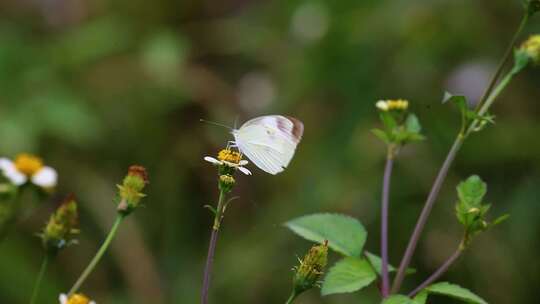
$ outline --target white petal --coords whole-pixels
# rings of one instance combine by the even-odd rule
[[[51,188],[56,186],[57,182],[57,178],[58,178],[56,170],[50,167],[46,166],[45,166],[33,175],[31,179],[32,183],[41,187],[46,188]]]
[[[60,304],[67,304],[68,299],[66,294],[60,294],[59,298]]]
[[[244,167],[239,166],[238,169],[243,173],[246,175],[250,175],[252,174],[251,171]]]
[[[240,166],[244,166],[248,164],[249,162],[246,160],[239,160],[241,161],[237,164]]]
[[[89,304],[96,304],[96,302],[94,301],[90,301]]]
[[[218,165],[221,165],[222,163],[222,162],[212,157],[208,156],[204,157],[204,160],[211,163]]]
[[[1,167],[0,169],[6,178],[15,185],[19,186],[25,183],[29,179],[23,173],[19,172],[13,163],[9,160],[7,161],[9,162],[5,162],[4,161],[2,169]]]
[[[14,164],[10,159],[6,158],[0,158],[0,170],[2,170],[2,171],[7,169],[14,168]]]

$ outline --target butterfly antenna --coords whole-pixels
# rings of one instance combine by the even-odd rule
[[[237,129],[238,125],[239,117],[238,114],[235,118],[234,123],[234,128]]]
[[[231,130],[234,129],[229,126],[215,122],[202,119],[200,119],[200,122],[206,123],[208,124],[217,126],[226,128],[227,129]]]

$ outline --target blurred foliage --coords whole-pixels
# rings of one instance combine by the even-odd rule
[[[36,152],[61,173],[58,196],[44,203],[26,201],[27,211],[0,249],[0,303],[26,303],[39,266],[41,245],[35,235],[64,193],[75,192],[80,203],[81,225],[80,245],[63,251],[48,272],[40,303],[55,303],[59,293],[67,290],[93,255],[113,220],[115,187],[130,164],[139,163],[147,167],[150,175],[147,204],[123,225],[110,253],[82,289],[99,303],[197,303],[212,217],[203,206],[216,199],[214,168],[202,161],[202,156],[215,154],[231,137],[226,130],[199,123],[200,118],[228,123],[267,113],[287,113],[305,121],[306,134],[290,167],[282,175],[270,176],[257,170],[253,177],[239,177],[235,195],[241,196],[228,209],[219,243],[211,299],[224,303],[281,303],[287,298],[295,258],[311,246],[283,228],[280,223],[304,214],[319,212],[342,212],[360,219],[369,231],[366,249],[378,253],[379,195],[385,147],[369,131],[377,126],[376,99],[407,98],[422,124],[426,141],[404,149],[397,161],[391,199],[390,258],[397,265],[432,181],[460,125],[460,115],[454,107],[441,104],[444,91],[467,96],[469,102],[477,100],[520,19],[520,0],[457,0],[275,1],[9,0],[0,2],[0,154],[11,157],[20,152]],[[456,183],[472,174],[480,174],[490,187],[486,199],[493,204],[493,214],[511,213],[511,220],[480,237],[444,279],[465,286],[492,303],[533,303],[539,295],[540,209],[540,162],[538,90],[540,71],[529,69],[514,81],[493,108],[497,124],[469,138],[450,173],[412,264],[419,272],[408,277],[405,288],[410,289],[432,272],[452,251],[462,234],[453,214]],[[373,286],[367,294],[320,297],[316,291],[307,292],[297,303],[372,302],[378,292]],[[534,18],[528,32],[539,32],[540,21]]]

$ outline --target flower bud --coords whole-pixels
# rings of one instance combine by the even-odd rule
[[[120,200],[120,202],[117,208],[119,212],[125,215],[131,213],[134,209],[138,207],[142,198],[146,196],[142,191],[148,183],[148,178],[146,170],[143,166],[133,165],[128,168],[128,173],[124,179],[122,185],[118,185]]]
[[[55,252],[71,244],[75,235],[79,233],[78,227],[78,215],[77,204],[73,195],[69,195],[51,216],[44,229],[41,235],[44,248],[50,252]]]
[[[523,52],[534,64],[540,64],[540,35],[532,35],[529,39],[524,42],[520,48],[519,51]]]
[[[324,269],[327,263],[328,249],[328,241],[325,241],[324,244],[313,246],[301,261],[299,266],[295,268],[295,274],[293,280],[294,289],[297,295],[314,287],[318,287],[318,283],[323,274]]]
[[[223,175],[220,175],[219,178],[219,189],[224,192],[227,193],[229,193],[232,189],[235,183],[235,179],[231,175],[227,174]]]

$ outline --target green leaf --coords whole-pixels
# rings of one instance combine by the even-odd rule
[[[487,191],[487,187],[485,183],[481,179],[478,175],[473,175],[466,180],[460,183],[457,188],[458,196],[461,202],[466,204],[471,207],[480,205]]]
[[[285,223],[284,225],[300,236],[308,240],[321,243],[327,240],[330,248],[347,256],[360,257],[367,236],[367,232],[361,223],[356,219],[345,215],[324,213],[326,214],[313,214],[297,218]]]
[[[402,295],[393,295],[383,300],[382,304],[416,304],[413,300],[406,296]]]
[[[429,293],[425,290],[423,290],[415,296],[413,300],[414,304],[425,304],[427,300],[428,294]]]
[[[427,287],[426,290],[431,294],[438,294],[447,296],[455,298],[469,303],[476,304],[487,304],[487,302],[467,289],[461,287],[457,285],[446,282],[441,282]]]
[[[409,114],[407,117],[405,124],[406,130],[411,133],[419,134],[421,131],[421,126],[417,117],[415,114]]]
[[[377,276],[371,265],[364,259],[353,257],[346,257],[335,264],[329,271],[324,280],[321,292],[323,296],[333,294],[354,292],[359,290],[375,281]]]
[[[384,131],[380,129],[374,129],[370,131],[378,138],[384,142],[384,143],[389,144],[391,143],[390,139],[387,133]]]
[[[386,128],[388,130],[394,130],[397,126],[398,124],[396,120],[392,115],[390,112],[381,112],[380,114],[380,118],[383,124]]]
[[[445,92],[443,98],[443,103],[451,102],[452,103],[456,104],[462,113],[466,113],[469,109],[468,109],[466,97],[461,95],[454,95],[448,92]]]
[[[380,275],[381,275],[382,263],[382,261],[380,257],[367,251],[364,251],[364,254],[376,272]],[[407,268],[406,273],[407,274],[412,274],[416,272],[416,270],[412,268]],[[388,268],[389,272],[395,272],[397,269],[393,266],[389,264]]]

